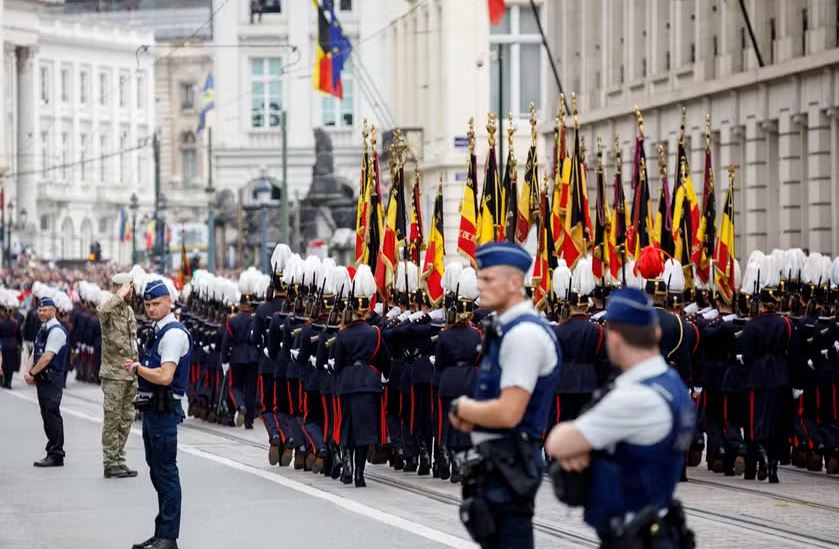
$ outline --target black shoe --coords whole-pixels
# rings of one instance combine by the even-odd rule
[[[130,478],[132,478],[138,476],[138,472],[129,468],[125,465],[121,465],[120,468],[121,468],[126,472],[126,476]]]
[[[333,479],[337,479],[342,476],[342,472],[343,464],[341,457],[340,451],[337,447],[333,446],[331,450],[331,457],[332,465],[329,477],[330,476]]]
[[[460,468],[454,459],[451,462],[451,470],[450,483],[457,484],[461,483],[462,479]]]
[[[755,480],[756,476],[757,468],[757,460],[751,456],[747,456],[744,461],[744,480]]]
[[[289,465],[292,461],[293,457],[293,444],[289,440],[284,446],[280,457],[279,464],[281,467],[285,467]]]
[[[823,462],[823,455],[818,451],[812,451],[807,462],[807,470],[813,472],[819,472],[822,470]]]
[[[438,477],[442,480],[447,480],[450,478],[451,470],[451,465],[445,451],[440,451],[438,454],[438,459],[435,464],[437,469],[437,473]]]
[[[396,452],[391,459],[391,466],[394,470],[398,471],[403,469],[405,464],[404,459],[401,452]]]
[[[419,465],[416,457],[410,457],[405,460],[405,464],[403,470],[408,473],[413,473],[417,471]]]
[[[762,481],[766,480],[768,476],[768,460],[766,452],[764,448],[759,446],[757,452],[757,463],[758,467],[757,472],[757,480]]]
[[[773,484],[775,483],[779,483],[778,472],[778,467],[779,463],[778,460],[771,460],[768,465],[768,479],[769,483]]]
[[[245,430],[253,430],[253,428],[254,428],[252,423],[248,424],[245,424]]]
[[[157,539],[154,543],[148,546],[148,549],[178,549],[178,546],[176,540],[167,538],[161,538],[163,537]]]
[[[349,484],[353,482],[353,469],[352,460],[353,462],[352,454],[352,450],[344,449],[342,459],[341,482],[344,484]]]
[[[431,470],[431,463],[429,455],[424,451],[421,455],[417,472],[418,476],[426,476],[430,474]]]
[[[157,537],[156,536],[152,536],[152,537],[140,543],[132,545],[132,549],[146,549],[152,545],[153,543],[157,541]]]
[[[326,448],[321,448],[317,453],[311,467],[312,472],[315,474],[320,474],[324,469],[325,462],[328,455]]]
[[[48,456],[43,459],[33,463],[33,466],[38,467],[60,467],[64,465],[64,461],[62,457]]]
[[[277,465],[280,460],[280,446],[281,442],[279,436],[275,435],[270,440],[269,450],[268,455],[269,464],[273,466]]]
[[[104,469],[104,478],[108,479],[113,478],[128,478],[129,476],[128,472],[119,466],[112,466]],[[136,477],[136,471],[134,475]]]

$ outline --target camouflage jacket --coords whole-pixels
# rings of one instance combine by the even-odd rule
[[[133,376],[124,371],[123,366],[124,361],[138,356],[137,337],[137,324],[134,313],[128,304],[120,296],[115,294],[107,301],[103,303],[96,309],[101,325],[101,358],[100,377],[108,379],[123,380],[129,381],[134,380]]]

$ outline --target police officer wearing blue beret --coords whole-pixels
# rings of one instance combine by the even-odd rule
[[[660,353],[658,345],[661,333],[655,309],[643,292],[635,289],[623,289],[612,292],[606,309],[607,349],[611,362],[622,372],[611,387],[596,397],[592,406],[574,421],[560,423],[551,431],[545,446],[549,455],[560,460],[555,472],[556,493],[565,503],[585,505],[584,520],[596,530],[601,539],[601,547],[655,547],[660,548],[693,547],[693,535],[686,527],[680,505],[673,496],[694,431],[695,413],[688,389],[676,371],[669,367]]]
[[[172,311],[172,294],[170,288],[164,280],[154,279],[147,283],[143,295],[146,316],[154,323],[154,342],[145,348],[140,363],[133,360],[124,362],[125,370],[139,377],[138,390],[135,406],[142,411],[143,423],[143,436],[146,460],[149,465],[151,480],[158,494],[159,512],[155,519],[155,531],[153,536],[142,543],[133,545],[133,549],[177,549],[177,539],[179,535],[181,507],[181,491],[177,461],[177,427],[183,420],[184,414],[181,402],[186,389],[192,348],[191,336],[183,324],[177,321]]]
[[[461,519],[473,538],[485,548],[528,548],[534,546],[532,521],[536,495],[544,470],[540,441],[560,371],[561,352],[554,333],[547,321],[537,313],[531,301],[524,296],[524,279],[533,259],[525,249],[514,243],[492,243],[480,247],[476,253],[478,268],[478,286],[481,306],[495,311],[485,327],[482,354],[473,398],[461,397],[452,402],[448,418],[454,427],[471,435],[476,451],[475,455],[468,455],[464,465],[463,503],[461,509]]]

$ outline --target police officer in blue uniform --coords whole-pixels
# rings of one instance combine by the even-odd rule
[[[145,348],[140,362],[129,360],[124,363],[125,370],[139,377],[138,392],[134,405],[142,412],[145,455],[150,471],[151,480],[158,495],[159,511],[155,519],[155,531],[153,536],[142,543],[133,545],[133,549],[177,549],[177,539],[179,535],[181,507],[181,490],[177,461],[177,428],[184,418],[184,413],[181,403],[187,384],[192,347],[191,337],[184,325],[177,321],[171,310],[173,290],[164,280],[156,278],[147,282],[143,295],[146,317],[154,323],[154,340]]]
[[[491,243],[477,249],[478,279],[481,305],[495,312],[484,332],[483,354],[477,374],[474,398],[460,397],[451,403],[449,418],[455,428],[470,433],[477,452],[465,461],[461,519],[472,537],[485,548],[528,548],[534,545],[532,521],[535,504],[535,496],[542,479],[544,467],[540,441],[560,371],[561,352],[553,330],[547,321],[537,313],[531,301],[524,295],[524,279],[532,261],[530,254],[521,246],[511,243]]]
[[[601,547],[693,547],[693,534],[686,528],[680,506],[673,498],[695,427],[695,411],[688,390],[675,369],[669,367],[659,351],[661,332],[656,311],[646,296],[637,289],[623,289],[612,292],[606,309],[607,351],[613,364],[622,371],[610,388],[595,397],[593,404],[574,421],[561,423],[552,430],[546,442],[547,453],[560,461],[554,470],[555,487],[560,500],[573,505],[585,505],[584,520],[596,530],[601,539]]]
[[[68,359],[68,335],[66,330],[56,318],[56,304],[51,297],[42,297],[39,303],[38,315],[42,324],[35,338],[33,356],[30,368],[25,376],[25,382],[37,385],[37,395],[45,432],[48,440],[46,448],[47,455],[44,459],[34,462],[35,467],[50,467],[63,466],[65,454],[63,447],[64,442],[63,421],[60,412],[60,406],[64,383],[64,375]]]

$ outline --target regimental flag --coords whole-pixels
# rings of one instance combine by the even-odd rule
[[[316,46],[316,58],[314,68],[314,86],[316,90],[343,99],[343,92],[341,74],[344,65],[352,50],[351,42],[344,34],[335,14],[333,2],[329,0],[324,0],[324,6],[319,5],[318,0],[312,0],[317,11],[318,25],[318,38]]]
[[[555,127],[553,188],[551,200],[550,223],[550,228],[553,240],[553,254],[559,256],[563,248],[565,236],[565,220],[567,213],[567,207],[571,175],[571,161],[567,154],[566,143],[566,128],[563,119],[558,126],[558,131]]]
[[[640,256],[641,250],[650,244],[654,228],[650,208],[650,195],[646,167],[646,158],[644,148],[644,137],[642,135],[636,138],[636,146],[632,181],[633,197],[631,216],[631,223],[627,229],[627,249],[628,255],[636,259]]]
[[[491,141],[485,174],[485,178],[481,201],[481,207],[478,220],[477,239],[477,244],[481,245],[491,242],[504,240],[504,212],[503,195],[500,183],[494,143]]]
[[[445,295],[441,284],[444,271],[445,244],[444,233],[443,202],[443,187],[441,179],[435,199],[433,217],[430,232],[428,246],[425,256],[422,272],[429,298],[435,307],[439,305]]]
[[[579,131],[575,126],[575,146],[572,158],[570,163],[571,167],[570,179],[568,188],[567,209],[565,217],[564,234],[560,254],[570,269],[574,269],[579,258],[585,255],[591,238],[589,228],[587,191],[585,169],[580,153]]]
[[[499,24],[502,20],[504,16],[505,12],[505,0],[488,0],[488,4],[489,18],[491,25],[495,25]]]
[[[605,176],[602,161],[602,154],[598,151],[598,163],[596,175],[596,217],[592,269],[594,277],[602,282],[605,277],[605,273],[610,270],[610,260],[615,255],[612,245],[610,235],[610,223],[612,218],[605,192]]]
[[[671,195],[667,178],[666,166],[661,160],[661,187],[658,206],[654,224],[654,240],[656,245],[669,257],[673,257],[675,250],[675,245],[673,237]]]
[[[735,237],[733,191],[733,172],[730,172],[729,183],[718,236],[714,252],[714,266],[716,287],[724,297],[726,302],[730,303],[734,292],[735,278],[734,262],[735,258]]]
[[[401,182],[397,177],[394,181],[388,200],[384,223],[384,232],[380,250],[379,250],[375,273],[375,279],[379,290],[387,299],[388,291],[392,283],[397,262],[399,235],[398,237],[399,213],[399,204],[402,200],[402,193]]]
[[[199,113],[199,121],[196,130],[196,134],[199,134],[206,126],[206,119],[207,115],[214,107],[214,79],[212,73],[209,73],[206,78],[203,89],[202,107]]]
[[[412,193],[412,207],[409,231],[409,239],[408,243],[410,259],[419,267],[420,263],[420,251],[425,249],[425,243],[423,231],[423,222],[421,208],[421,188],[418,172],[415,178],[415,182]]]
[[[540,215],[541,201],[539,190],[538,164],[535,140],[533,140],[528,153],[524,180],[517,204],[516,213],[515,241],[520,244],[524,244],[527,240],[531,226]]]
[[[368,265],[374,274],[378,268],[378,254],[383,237],[385,219],[382,202],[380,167],[378,154],[376,150],[375,133],[373,133],[373,138],[371,142],[371,150],[372,163],[368,163],[367,191],[370,197],[369,202],[369,216],[367,236],[367,245],[369,257]]]
[[[609,241],[610,261],[609,266],[612,277],[625,284],[625,274],[623,270],[626,262],[627,251],[626,246],[627,231],[631,224],[630,213],[626,206],[622,180],[621,157],[618,151],[614,184],[613,206],[610,227]]]
[[[504,236],[506,241],[511,242],[515,242],[517,221],[518,200],[517,177],[516,162],[511,145],[508,155],[502,189],[502,196],[505,204],[504,213]]]
[[[402,260],[409,260],[409,248],[407,244],[407,240],[409,235],[409,227],[404,178],[404,167],[401,163],[396,166],[393,188],[398,187],[397,204],[396,232],[397,242],[396,248],[397,252],[401,248],[403,252]]]
[[[152,250],[154,246],[156,237],[156,223],[153,218],[148,224],[145,236],[145,249],[148,251]]]
[[[674,258],[680,262],[685,270],[686,282],[686,288],[691,287],[692,278],[691,259],[691,247],[694,240],[694,234],[699,221],[700,212],[687,161],[687,157],[683,143],[680,143],[677,157],[679,164],[679,177],[674,200],[672,228],[675,247]]]
[[[534,221],[538,232],[537,248],[532,277],[533,299],[534,305],[538,308],[543,307],[550,294],[551,288],[551,273],[553,268],[550,259],[550,250],[551,246],[548,195],[547,191],[548,183],[546,178],[544,187],[539,193],[537,180],[534,180],[536,189],[539,194],[539,211]]]
[[[130,223],[128,221],[128,216],[126,211],[124,209],[120,210],[119,225],[119,242],[130,242],[132,236]]]
[[[474,136],[470,134],[469,161],[466,183],[460,207],[460,220],[457,245],[458,252],[470,261],[471,266],[476,267],[475,257],[477,236],[477,215],[478,211],[476,185],[477,178],[476,157],[474,150]]]
[[[367,148],[366,133],[365,128],[364,142],[364,149],[362,155],[361,169],[359,185],[359,193],[357,201],[356,234],[355,255],[356,265],[365,264],[369,263],[369,255],[370,251],[367,242],[367,236],[370,214],[369,210],[370,202],[370,185],[368,185],[368,164],[369,160]]]
[[[695,233],[691,253],[691,262],[695,265],[698,278],[704,283],[708,283],[710,276],[710,260],[713,256],[716,229],[715,188],[712,161],[712,154],[710,148],[706,143],[705,154],[705,164],[702,213]]]
[[[184,238],[182,231],[181,246],[181,264],[179,272],[179,289],[184,287],[184,285],[190,281],[192,275],[190,261],[186,251]]]

